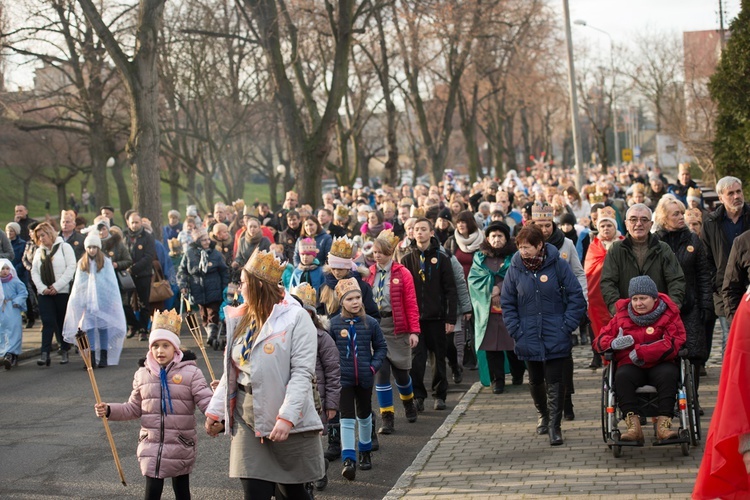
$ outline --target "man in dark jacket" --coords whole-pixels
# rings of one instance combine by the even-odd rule
[[[414,250],[403,258],[402,263],[411,273],[414,281],[420,314],[420,324],[421,332],[419,344],[414,350],[411,372],[417,409],[424,412],[424,403],[427,393],[424,383],[424,377],[428,351],[434,354],[432,389],[435,400],[434,409],[444,410],[448,386],[446,371],[446,334],[454,330],[456,319],[458,294],[449,256],[440,249],[440,244],[435,236],[432,223],[429,219],[421,218],[414,224]]]
[[[135,336],[136,330],[140,335],[140,341],[148,341],[148,325],[150,318],[150,295],[153,270],[153,262],[156,258],[155,242],[152,235],[144,230],[139,213],[135,211],[130,211],[125,215],[128,228],[125,234],[125,243],[131,255],[133,264],[129,269],[136,288],[135,292],[140,313],[137,320],[132,306],[133,300],[132,291],[128,298],[128,303],[125,307],[127,322],[133,329],[128,337]]]
[[[332,238],[336,238],[340,237],[347,236],[347,232],[346,229],[335,224],[333,224],[333,212],[327,208],[323,208],[318,211],[318,219],[323,228]]]
[[[678,168],[678,179],[676,183],[669,186],[667,192],[674,195],[679,200],[689,209],[690,205],[687,200],[688,192],[689,189],[694,189],[698,187],[694,180],[691,179],[690,169],[690,165],[686,163],[681,163]]]
[[[36,220],[28,217],[28,209],[23,205],[15,205],[15,213],[14,220],[18,223],[21,228],[20,237],[27,242],[30,241],[30,225],[37,222]]]
[[[76,230],[75,218],[76,216],[75,212],[71,210],[65,210],[61,211],[60,224],[61,229],[59,233],[63,240],[71,246],[74,251],[76,261],[79,261],[85,251],[84,244],[85,236],[77,231]]]
[[[736,238],[729,255],[728,262],[725,272],[722,290],[722,297],[727,319],[730,324],[739,305],[745,293],[750,285],[750,231],[746,231],[741,235]]]
[[[642,275],[648,275],[656,283],[658,291],[667,294],[677,306],[681,307],[685,294],[685,278],[679,262],[669,246],[649,231],[653,223],[651,210],[644,204],[634,204],[627,212],[626,219],[627,235],[624,240],[615,242],[611,249],[607,252],[602,271],[601,288],[604,300],[612,314],[616,314],[616,303],[619,299],[628,298],[628,289],[631,278]]]
[[[719,180],[716,185],[716,189],[721,205],[713,212],[704,217],[703,229],[701,235],[707,251],[709,263],[712,271],[713,283],[714,304],[715,312],[719,319],[722,331],[722,356],[729,332],[729,325],[721,293],[730,252],[735,239],[741,234],[750,229],[750,203],[745,203],[741,181],[737,178],[728,176]]]
[[[300,214],[295,210],[291,210],[287,212],[286,217],[287,229],[277,234],[277,241],[284,246],[284,257],[289,262],[293,262],[295,247],[297,240],[299,239],[302,228]]]

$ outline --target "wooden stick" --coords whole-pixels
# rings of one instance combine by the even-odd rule
[[[76,335],[76,341],[78,345],[79,351],[85,363],[97,404],[102,402],[93,371],[91,357],[90,358],[91,351],[89,341],[85,332],[80,329]],[[113,455],[116,467],[118,471],[123,486],[127,486],[120,460],[107,418],[103,416],[102,420],[105,430]]]
[[[188,312],[186,319],[188,326],[190,332],[197,344],[204,358],[211,378],[211,381],[216,380],[209,358],[205,349],[203,336],[200,327],[199,321],[196,315],[192,312]]]

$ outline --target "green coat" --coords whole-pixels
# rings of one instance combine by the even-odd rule
[[[633,249],[632,239],[629,235],[623,240],[615,242],[611,249],[607,253],[604,263],[601,280],[601,291],[606,304],[612,314],[616,313],[615,305],[618,300],[628,298],[628,289],[631,278],[645,274],[653,279],[659,292],[667,294],[677,306],[681,307],[685,294],[685,278],[679,262],[669,246],[653,234],[649,234],[647,255],[643,269],[639,268]]]
[[[473,262],[469,273],[467,279],[468,288],[474,310],[475,324],[475,338],[474,347],[477,352],[485,336],[490,313],[491,292],[494,285],[496,276],[504,277],[507,270],[510,266],[512,255],[507,256],[499,271],[496,273],[490,270],[484,263],[486,256],[481,250],[474,253]]]

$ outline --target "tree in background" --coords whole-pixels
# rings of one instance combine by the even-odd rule
[[[742,0],[740,14],[731,22],[729,30],[731,35],[722,54],[718,67],[709,84],[710,93],[717,103],[717,113],[715,137],[713,144],[715,162],[718,173],[722,176],[730,175],[743,179],[750,178],[750,0]]]

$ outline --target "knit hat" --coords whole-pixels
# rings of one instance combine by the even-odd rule
[[[633,277],[630,281],[628,292],[629,297],[631,298],[636,295],[646,295],[654,298],[658,298],[658,290],[654,281],[647,275]]]
[[[355,277],[346,279],[339,280],[335,287],[335,292],[339,298],[342,302],[347,295],[353,292],[357,292],[362,293],[358,282]]]
[[[354,242],[346,236],[342,236],[334,239],[328,254],[328,265],[333,269],[352,269],[352,261],[355,251],[354,246]]]
[[[611,222],[617,227],[616,213],[612,207],[605,207],[597,210],[597,229],[601,222],[607,220]]]
[[[500,231],[504,234],[507,241],[510,241],[510,230],[509,226],[505,223],[501,221],[495,221],[491,222],[485,230],[485,237],[488,238],[491,233],[495,231]]]
[[[305,238],[300,241],[299,246],[299,251],[300,255],[309,255],[318,256],[318,250],[317,245],[315,240],[311,238]]]
[[[438,214],[438,218],[447,219],[445,220],[451,221],[452,219],[450,210],[447,208],[443,208]]]
[[[13,229],[17,237],[20,236],[21,230],[20,226],[18,223],[14,222],[10,222],[6,225],[5,229],[7,233],[9,229]]]
[[[547,204],[541,205],[535,203],[531,209],[532,221],[536,222],[539,221],[553,221],[553,215],[554,215],[552,206]]]
[[[84,248],[95,247],[102,248],[102,243],[100,237],[96,231],[89,231],[89,232],[85,239],[84,244]]]
[[[110,223],[109,219],[105,216],[99,216],[94,219],[94,224],[96,225],[97,229],[102,225],[104,225],[108,230],[110,227]]]
[[[208,234],[205,228],[201,227],[196,227],[196,228],[192,230],[191,235],[193,239],[195,242],[199,241],[201,237],[202,237]]]
[[[559,222],[560,225],[564,224],[575,225],[576,221],[575,215],[569,213],[565,213],[560,217]]]
[[[182,320],[180,315],[174,310],[168,311],[156,311],[153,316],[151,332],[149,336],[149,349],[156,341],[165,340],[169,342],[179,351],[181,344],[179,334]]]

